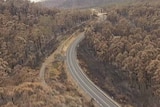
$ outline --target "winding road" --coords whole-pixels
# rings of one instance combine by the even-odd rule
[[[80,42],[85,38],[84,33],[80,33],[82,34],[79,34],[77,38],[75,40],[69,47],[67,50],[66,56],[67,58],[66,60],[67,66],[73,78],[84,91],[89,94],[91,98],[92,98],[102,107],[119,107],[121,106],[117,103],[111,98],[107,95],[98,87],[83,73],[83,71],[79,65],[77,59],[76,47],[78,46],[79,42]]]

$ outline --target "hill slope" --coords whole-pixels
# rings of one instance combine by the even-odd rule
[[[39,77],[39,69],[40,65],[44,59],[56,49],[63,38],[67,38],[66,34],[69,34],[69,32],[75,31],[75,26],[78,25],[89,17],[88,13],[80,12],[71,13],[67,11],[62,11],[54,9],[49,9],[43,8],[37,5],[26,0],[5,0],[7,1],[0,0],[0,107],[60,107],[65,106],[72,107],[75,105],[80,105],[84,107],[89,106],[82,96],[72,84],[68,80],[65,70],[61,69],[58,65],[52,67],[52,70],[48,78],[45,78],[51,83],[47,87],[43,85]]]
[[[110,9],[105,10],[108,14],[105,21],[96,23],[90,24],[90,29],[87,29],[86,36],[85,40],[81,43],[79,51],[79,59],[81,59],[82,66],[88,70],[84,70],[92,80],[111,96],[116,99],[123,104],[129,103],[135,107],[159,107],[160,103],[159,101],[160,97],[160,62],[160,16],[160,3],[149,3],[145,3],[130,5],[131,6],[114,7]]]
[[[80,8],[91,7],[100,6],[106,4],[113,3],[117,3],[129,1],[136,1],[134,0],[57,0],[59,1],[55,0],[47,0],[44,2],[41,3],[48,7],[52,7],[67,8],[73,8],[71,7],[76,8]]]

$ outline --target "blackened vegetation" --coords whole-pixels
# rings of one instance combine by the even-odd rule
[[[117,8],[108,9],[104,10],[108,13],[107,18],[104,22],[99,23],[95,23],[88,29],[86,33],[86,37],[82,45],[82,49],[81,50],[83,54],[83,58],[90,58],[94,59],[91,63],[90,60],[84,60],[88,65],[89,63],[88,69],[90,69],[89,75],[93,76],[94,82],[97,77],[98,84],[107,92],[115,97],[120,100],[121,103],[126,104],[131,102],[133,106],[140,107],[158,107],[160,104],[160,77],[160,32],[160,4],[151,4],[147,3],[145,4],[140,4],[121,7]],[[98,69],[96,63],[92,63],[97,60],[101,65]],[[91,56],[86,57],[89,53]],[[95,67],[97,70],[94,69],[90,67]],[[101,74],[103,76],[97,76]]]

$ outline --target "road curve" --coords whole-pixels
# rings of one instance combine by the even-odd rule
[[[79,43],[80,42],[85,38],[84,33],[80,33],[82,34],[79,34],[77,38],[75,40],[69,47],[67,50],[66,56],[67,58],[66,60],[67,66],[73,78],[84,91],[89,94],[91,98],[92,98],[102,107],[120,107],[120,105],[118,104],[107,95],[99,88],[90,80],[89,79],[83,72],[81,68],[78,64],[77,57],[76,48]]]

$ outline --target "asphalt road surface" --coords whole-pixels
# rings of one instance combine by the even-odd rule
[[[85,38],[84,33],[80,33],[82,34],[79,34],[77,38],[75,40],[69,47],[66,54],[67,59],[66,60],[67,66],[73,78],[77,83],[86,93],[90,95],[90,97],[94,99],[101,107],[119,107],[121,106],[117,103],[111,98],[107,95],[98,87],[86,76],[81,68],[78,63],[77,58],[77,53],[76,49],[79,43],[80,42]]]

